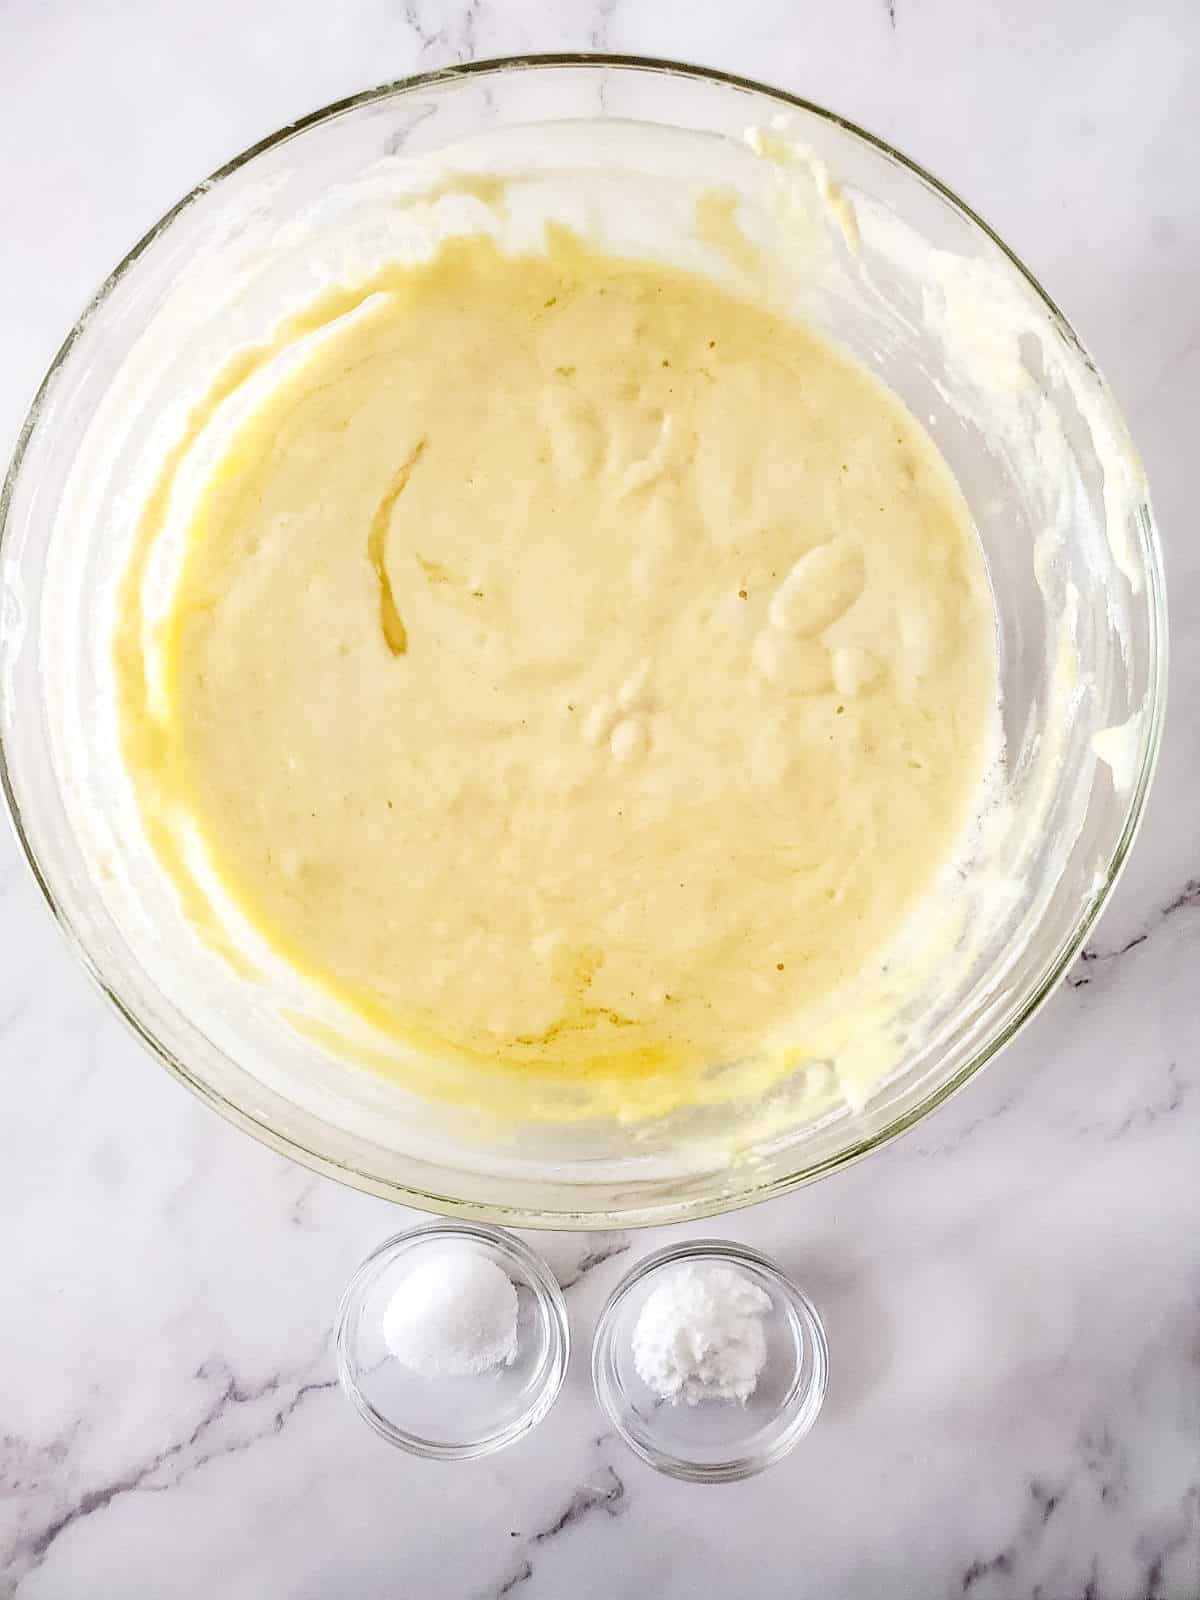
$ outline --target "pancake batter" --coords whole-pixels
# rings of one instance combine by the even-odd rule
[[[575,1076],[668,1075],[683,1100],[701,1069],[753,1055],[882,952],[958,843],[981,781],[996,695],[991,603],[981,555],[960,493],[929,438],[893,394],[822,339],[697,275],[606,256],[553,229],[545,253],[507,256],[483,235],[449,242],[425,265],[398,268],[282,330],[278,348],[318,328],[321,340],[241,425],[198,502],[151,686],[135,564],[117,648],[127,758],[165,861],[183,881],[183,856],[167,842],[186,825],[247,918],[293,967],[389,1035],[488,1063]],[[148,509],[144,548],[152,548],[170,485]]]

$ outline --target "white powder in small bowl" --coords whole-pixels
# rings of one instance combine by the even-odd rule
[[[469,1245],[440,1244],[419,1250],[413,1267],[402,1280],[384,1312],[382,1330],[387,1347],[398,1361],[418,1375],[431,1378],[479,1375],[513,1362],[517,1352],[518,1299],[514,1286],[502,1268],[484,1254]]]
[[[766,1340],[763,1320],[772,1307],[771,1297],[742,1271],[714,1260],[681,1263],[664,1275],[664,1281],[648,1295],[636,1323],[632,1343],[634,1365],[640,1377],[657,1396],[670,1402],[694,1405],[705,1400],[746,1401],[753,1393],[766,1361]]]

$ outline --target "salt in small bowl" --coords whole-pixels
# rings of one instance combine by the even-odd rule
[[[560,1287],[544,1260],[514,1235],[489,1225],[432,1221],[389,1239],[361,1264],[346,1289],[337,1316],[335,1339],[338,1375],[343,1389],[362,1417],[389,1443],[420,1456],[442,1459],[469,1459],[502,1449],[531,1430],[547,1414],[561,1390],[570,1348],[567,1310]],[[504,1271],[516,1290],[518,1303],[517,1346],[514,1361],[486,1372],[450,1377],[425,1377],[405,1367],[389,1350],[383,1332],[386,1309],[414,1266],[433,1248],[469,1250],[486,1255]]]

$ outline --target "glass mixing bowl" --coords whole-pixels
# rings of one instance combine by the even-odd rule
[[[141,240],[100,289],[59,352],[24,424],[0,502],[0,733],[6,796],[32,869],[77,954],[128,1023],[169,1070],[241,1127],[326,1174],[421,1207],[528,1225],[576,1227],[642,1224],[703,1215],[778,1193],[859,1157],[915,1123],[954,1092],[1027,1021],[1077,955],[1126,858],[1151,780],[1163,710],[1166,624],[1159,548],[1139,469],[1112,398],[1070,326],[1026,269],[963,203],[898,152],[823,110],[753,83],[665,62],[591,56],[490,62],[425,75],[359,95],[280,131],[202,183]],[[726,189],[785,301],[875,370],[926,424],[962,484],[985,550],[997,608],[1006,790],[961,886],[960,960],[935,971],[896,1022],[873,1094],[813,1107],[807,1068],[770,1100],[676,1113],[648,1126],[554,1122],[506,1127],[413,1095],[384,1077],[349,1066],[283,1024],[276,1003],[198,940],[147,846],[118,750],[110,658],[115,592],[146,490],[199,393],[234,347],[261,337],[287,306],[385,256],[422,204],[452,231],[478,226],[478,198],[439,192],[436,177],[463,171],[521,175],[519,212],[528,228],[557,208],[629,253],[666,254],[727,277],[729,256],[696,240],[695,200],[707,185]]]

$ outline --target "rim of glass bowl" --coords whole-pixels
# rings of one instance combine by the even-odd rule
[[[710,1197],[646,1202],[630,1210],[554,1211],[490,1202],[465,1202],[366,1173],[276,1130],[202,1080],[131,1010],[98,967],[46,875],[24,827],[14,791],[2,727],[0,731],[0,785],[19,845],[50,909],[81,964],[123,1020],[167,1070],[230,1121],[280,1153],[357,1188],[441,1214],[529,1227],[599,1228],[661,1224],[714,1215],[782,1194],[847,1166],[902,1134],[960,1090],[1036,1013],[1069,969],[1112,893],[1137,832],[1158,757],[1166,702],[1167,613],[1161,546],[1150,505],[1139,506],[1145,547],[1149,653],[1148,672],[1151,724],[1142,762],[1131,787],[1123,823],[1098,892],[1090,895],[1020,1009],[949,1077],[875,1133],[854,1141],[834,1155],[765,1181],[753,1181]],[[234,157],[194,187],[133,245],[86,305],[49,366],[20,429],[0,494],[0,561],[4,555],[12,498],[29,442],[81,332],[149,246],[195,200],[260,155],[304,131],[365,105],[457,79],[541,69],[621,69],[701,81],[762,95],[781,107],[811,114],[886,156],[939,195],[981,232],[1034,291],[1060,333],[1099,377],[1099,370],[1074,328],[1032,272],[968,203],[921,165],[857,124],[805,98],[747,77],[663,58],[599,53],[551,53],[484,59],[396,79],[334,102],[282,127]]]

